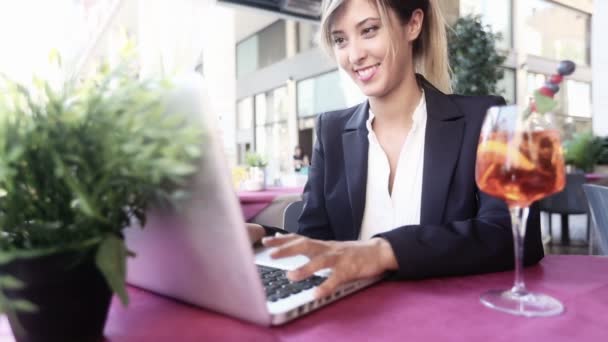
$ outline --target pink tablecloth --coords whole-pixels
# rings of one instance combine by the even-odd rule
[[[252,219],[268,206],[277,196],[288,194],[300,194],[304,190],[301,188],[269,188],[263,191],[239,191],[238,194],[239,199],[245,220],[248,221]]]
[[[593,183],[604,180],[608,179],[608,174],[598,173],[586,173],[585,176],[587,182]]]
[[[481,305],[478,298],[483,291],[492,288],[503,288],[512,284],[512,272],[408,282],[384,282],[335,303],[281,327],[269,328],[259,327],[154,295],[142,290],[130,288],[131,306],[125,310],[117,301],[113,301],[105,332],[109,342],[159,341],[423,341],[503,341],[507,342],[536,341],[608,341],[608,258],[587,256],[548,256],[537,266],[525,270],[530,289],[546,292],[562,300],[566,307],[565,313],[557,317],[532,319],[513,316],[488,309]]]

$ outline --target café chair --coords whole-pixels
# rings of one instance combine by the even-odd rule
[[[592,254],[608,255],[608,186],[604,186],[589,184],[583,185],[583,189],[588,201],[591,217],[593,223],[589,243],[589,253]]]
[[[587,215],[587,241],[589,241],[590,227],[590,220],[588,214],[588,205],[582,187],[586,182],[585,173],[571,173],[566,175],[566,185],[562,191],[553,195],[547,197],[539,201],[539,207],[541,212],[547,212],[549,215],[549,235],[552,236],[552,214],[560,214],[561,218],[561,239],[563,245],[570,245],[569,215]]]
[[[296,233],[298,229],[298,220],[302,212],[304,204],[304,201],[300,200],[301,201],[296,201],[289,204],[285,209],[283,217],[284,217],[283,224],[283,229],[284,229],[292,233]]]

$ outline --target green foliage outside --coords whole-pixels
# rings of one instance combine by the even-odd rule
[[[587,172],[593,171],[594,166],[608,160],[608,145],[604,139],[595,136],[590,132],[576,134],[572,140],[564,142],[565,162],[575,167],[580,170]]]
[[[34,87],[27,88],[4,78],[0,86],[0,263],[6,263],[17,258],[36,257],[63,251],[96,248],[96,263],[110,286],[126,305],[125,275],[127,248],[120,232],[133,221],[145,225],[145,209],[154,202],[169,204],[188,194],[179,189],[196,170],[203,131],[199,126],[186,123],[186,113],[166,114],[163,99],[171,85],[163,80],[137,80],[123,68],[111,71],[103,71],[91,79],[81,82],[67,82],[56,90],[48,82],[37,80]],[[33,305],[19,301],[8,302],[0,291],[0,309],[9,313],[19,309],[33,309]],[[0,289],[23,287],[20,280],[4,275],[0,279]]]
[[[502,65],[507,57],[496,50],[496,42],[502,38],[500,34],[492,33],[490,27],[482,24],[479,16],[465,16],[458,19],[450,31],[448,29],[448,40],[449,58],[452,71],[452,84],[454,93],[465,95],[485,95],[500,94],[497,84],[504,74]]]
[[[246,164],[250,167],[266,167],[268,163],[268,161],[263,156],[258,153],[252,152],[246,154],[245,159]]]

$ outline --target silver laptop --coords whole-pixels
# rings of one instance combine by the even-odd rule
[[[341,286],[333,295],[316,300],[313,295],[315,287],[323,281],[330,271],[325,270],[306,280],[294,284],[285,278],[285,270],[293,269],[309,261],[304,255],[276,260],[270,258],[268,249],[255,250],[251,247],[239,203],[232,184],[230,172],[222,152],[221,143],[216,135],[215,119],[206,99],[203,79],[197,73],[177,78],[176,86],[168,95],[168,114],[181,113],[190,115],[193,123],[203,125],[205,132],[201,145],[203,156],[199,170],[189,186],[190,197],[175,210],[150,209],[147,214],[147,222],[144,229],[135,226],[125,230],[127,245],[137,256],[128,260],[128,283],[144,289],[234,317],[261,325],[279,325],[323,306],[337,299],[376,282],[379,278],[361,280]]]

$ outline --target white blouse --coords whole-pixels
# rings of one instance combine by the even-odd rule
[[[412,116],[413,123],[401,149],[393,182],[392,195],[388,192],[390,168],[388,158],[378,141],[371,125],[375,116],[370,108],[367,124],[369,145],[368,154],[368,165],[365,207],[359,240],[368,239],[375,235],[402,226],[420,224],[420,218],[424,154],[424,146],[427,116],[424,92]]]

